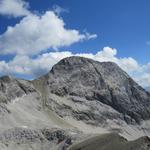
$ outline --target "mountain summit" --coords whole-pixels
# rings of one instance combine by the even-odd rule
[[[126,73],[118,66],[114,63],[110,62],[100,62],[94,61],[90,59],[79,57],[70,57],[62,60],[53,66],[52,70],[46,76],[48,90],[48,93],[52,93],[58,96],[62,97],[66,97],[72,99],[76,99],[77,103],[82,99],[85,103],[81,104],[83,105],[88,102],[93,103],[103,104],[111,107],[115,110],[123,115],[125,119],[128,123],[136,122],[138,123],[142,120],[150,119],[150,93],[147,92],[140,86]],[[97,120],[97,114],[93,114],[92,109],[89,108],[89,112],[91,111],[90,115],[93,119]],[[82,112],[79,114],[83,115]],[[88,113],[85,114],[89,115]]]
[[[137,150],[149,150],[150,139],[146,136],[150,136],[150,93],[147,92],[133,80],[130,76],[114,63],[110,62],[99,62],[91,59],[80,57],[69,57],[62,60],[52,67],[51,71],[47,74],[39,78],[32,81],[29,81],[17,79],[7,76],[0,78],[0,93],[1,97],[0,102],[0,148],[4,148],[7,150],[24,149],[28,150],[32,147],[33,150],[46,150],[50,149],[55,150],[62,150],[71,149],[75,150],[79,149],[84,150],[90,150],[86,144],[87,142],[91,143],[91,149],[100,150],[104,145],[105,141],[109,140],[110,145],[117,145],[115,148],[130,150],[130,148],[134,148]],[[111,150],[109,146],[105,145],[105,150]],[[129,140],[139,139],[131,142],[127,142],[126,138]],[[140,142],[140,146],[136,145]]]

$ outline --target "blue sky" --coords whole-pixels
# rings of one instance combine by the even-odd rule
[[[113,61],[115,62],[126,71],[136,80],[144,86],[150,86],[150,37],[150,21],[149,17],[150,13],[150,0],[89,0],[85,1],[77,0],[43,0],[45,1],[37,0],[38,1],[32,0],[0,0],[0,75],[9,74],[19,77],[34,78],[47,72],[51,67],[55,63],[65,56],[76,55],[86,56],[99,61]],[[46,58],[47,66],[42,62],[44,61],[43,57]],[[57,19],[58,28],[54,28]],[[21,62],[24,58],[25,63],[19,63],[19,58]],[[35,63],[36,65],[29,67],[31,63]],[[8,31],[8,26],[11,26],[11,30]],[[58,56],[63,54],[65,55],[62,57]],[[43,28],[49,32],[46,33]],[[16,37],[22,37],[21,40]],[[63,29],[59,31],[60,27]],[[33,43],[35,39],[35,46]],[[49,37],[45,40],[46,36]],[[59,23],[63,21],[63,24]],[[50,32],[51,30],[56,32]],[[74,33],[74,29],[77,33]]]

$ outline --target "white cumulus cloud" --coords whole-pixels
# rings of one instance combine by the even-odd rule
[[[121,68],[127,72],[141,85],[145,87],[150,85],[150,63],[144,65],[140,65],[135,59],[131,57],[127,57],[119,58],[117,55],[117,49],[106,47],[99,51],[95,54],[91,53],[77,53],[75,54],[69,51],[57,52],[43,52],[49,49],[53,49],[57,50],[62,47],[66,46],[70,46],[71,44],[85,40],[89,40],[97,38],[97,34],[90,34],[89,32],[85,31],[82,33],[75,29],[68,29],[66,28],[64,20],[60,17],[60,13],[66,11],[66,10],[58,6],[54,6],[53,11],[47,11],[43,14],[39,15],[29,11],[29,4],[27,1],[19,0],[0,0],[0,15],[7,15],[13,17],[22,17],[19,23],[13,26],[8,26],[7,30],[2,34],[0,36],[0,55],[14,54],[14,59],[7,61],[0,61],[0,75],[14,75],[28,76],[32,79],[48,72],[54,64],[55,64],[60,60],[66,57],[73,56],[80,56],[90,58],[101,62],[104,61],[111,61],[117,63]],[[36,57],[32,57],[32,55],[36,55]],[[149,41],[147,43],[149,46]]]
[[[69,10],[67,9],[65,9],[61,7],[58,5],[54,5],[53,7],[53,11],[58,15],[59,15],[64,12],[69,12]]]
[[[84,40],[88,40],[92,38],[96,38],[97,35],[95,34],[92,35],[88,33],[84,34],[80,34],[78,30],[72,29],[67,29],[66,30],[64,21],[59,17],[52,11],[47,11],[46,13],[41,16],[38,16],[34,14],[31,14],[25,17],[17,24],[13,27],[9,26],[4,34],[0,35],[0,54],[21,54],[32,55],[37,54],[41,52],[50,48],[57,49],[64,46],[68,46],[74,43]]]
[[[2,15],[6,15],[14,17],[17,17],[29,15],[30,13],[28,9],[29,5],[27,2],[20,0],[0,0],[0,14]]]
[[[62,59],[66,57],[75,56],[80,56],[93,59],[94,60],[102,62],[105,61],[111,61],[117,63],[121,68],[127,72],[141,85],[145,87],[149,85],[150,85],[150,63],[142,66],[134,59],[130,57],[125,58],[127,57],[119,58],[117,56],[117,50],[109,47],[104,47],[103,49],[99,51],[95,54],[89,53],[77,53],[75,54],[69,51],[57,52],[50,52],[42,54],[35,58],[31,58],[30,56],[24,55],[18,55],[14,57],[14,59],[8,62],[2,61],[0,61],[0,74],[2,75],[6,74],[15,75],[17,74],[22,75],[27,75],[32,78],[34,78],[47,73],[51,68],[52,66]]]
[[[60,8],[62,7],[56,5],[53,9],[53,11],[47,11],[43,14],[37,13],[37,14],[30,11],[29,10],[29,3],[23,0],[0,0],[0,14],[3,15],[13,16],[14,17],[23,16],[23,17],[20,22],[13,26],[8,26],[6,31],[2,34],[0,36],[0,54],[12,54],[16,55],[20,54],[29,55],[35,55],[47,50],[48,49],[53,49],[58,50],[58,48],[66,46],[69,46],[74,43],[85,40],[89,40],[97,37],[97,35],[95,34],[89,34],[88,32],[81,34],[78,30],[74,29],[68,29],[65,27],[65,23],[61,17],[60,18],[59,14],[66,9]]]

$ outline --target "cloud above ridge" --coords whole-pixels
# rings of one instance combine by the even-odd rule
[[[79,56],[93,59],[94,60],[102,62],[105,61],[110,61],[114,62],[119,65],[122,69],[129,73],[139,84],[146,87],[146,86],[150,85],[149,75],[150,71],[150,64],[143,65],[143,66],[139,64],[136,60],[131,57],[118,58],[117,55],[117,50],[109,47],[104,47],[103,49],[99,51],[95,54],[89,53],[73,53],[69,51],[57,52],[50,52],[42,54],[35,58],[34,59],[29,56],[23,55],[18,55],[14,57],[14,59],[8,62],[2,61],[0,61],[0,72],[4,74],[8,74],[13,75],[17,74],[22,75],[27,75],[31,77],[32,78],[30,79],[35,78],[47,73],[51,68],[52,66],[62,59],[66,57],[75,56]]]
[[[27,1],[19,0],[0,0],[0,15],[2,15],[15,18],[20,17],[20,22],[13,26],[8,26],[6,31],[0,35],[0,55],[6,55],[10,54],[14,56],[11,60],[7,61],[3,60],[0,61],[0,75],[10,75],[17,76],[15,75],[25,76],[27,75],[31,79],[32,79],[42,75],[46,73],[50,70],[52,66],[60,60],[66,57],[73,56],[80,56],[90,58],[101,62],[104,61],[112,61],[116,63],[124,70],[128,73],[141,85],[145,87],[150,85],[150,63],[143,65],[139,64],[135,59],[131,57],[127,57],[119,58],[117,55],[117,49],[106,47],[99,51],[95,54],[91,53],[73,53],[70,51],[58,51],[60,48],[69,46],[75,43],[80,42],[87,40],[91,40],[97,38],[97,34],[91,34],[88,32],[83,30],[82,34],[79,30],[66,28],[65,22],[60,16],[61,12],[66,12],[66,10],[58,6],[57,5],[53,7],[53,10],[46,11],[42,14],[33,12],[29,10],[30,6]],[[48,52],[53,49],[57,51]],[[147,43],[149,46],[149,41]]]

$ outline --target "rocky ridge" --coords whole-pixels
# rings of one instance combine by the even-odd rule
[[[91,120],[92,119],[96,120],[100,119],[100,124],[104,118],[116,119],[116,118],[123,119],[128,123],[140,123],[141,120],[146,120],[150,119],[150,93],[147,92],[140,86],[131,78],[120,68],[114,63],[110,62],[104,62],[100,63],[92,60],[79,57],[70,57],[60,61],[59,63],[55,65],[52,69],[46,76],[34,81],[42,83],[46,89],[45,90],[45,94],[47,98],[46,103],[48,105],[61,107],[61,109],[66,109],[62,112],[71,111],[72,116],[73,114],[75,118]],[[77,105],[81,104],[86,107],[88,105],[92,106],[85,113],[79,112],[73,112],[76,111],[72,108],[67,108],[63,105],[59,106],[60,104],[53,100],[55,96],[59,99],[58,97],[65,98]],[[100,110],[101,106],[106,108],[109,113]],[[113,108],[113,115],[108,109],[109,107],[111,112]],[[94,115],[93,108],[97,111]],[[86,115],[86,118],[82,117]],[[105,112],[106,114],[107,117],[105,117]],[[58,112],[60,109],[58,107]],[[102,115],[100,118],[100,113]],[[65,114],[62,115],[65,116]]]
[[[114,63],[110,62],[102,62],[102,63],[85,58],[79,57],[70,57],[62,60],[55,65],[48,74],[32,81],[17,79],[7,76],[0,78],[0,148],[2,149],[11,150],[16,149],[20,150],[25,149],[48,150],[46,149],[63,150],[68,149],[71,145],[80,141],[95,136],[96,133],[103,134],[101,133],[115,132],[129,139],[135,139],[142,136],[150,136],[150,121],[149,123],[150,115],[150,93],[147,92],[141,87],[125,72]],[[141,143],[146,147],[144,150],[150,149],[144,145],[148,143],[147,141]]]

